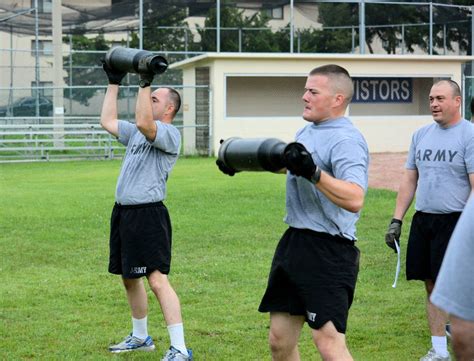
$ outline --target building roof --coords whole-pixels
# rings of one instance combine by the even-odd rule
[[[279,53],[220,53],[210,52],[174,63],[169,66],[170,69],[183,69],[196,66],[218,60],[265,60],[269,61],[274,60],[307,60],[311,59],[324,60],[348,60],[381,61],[398,61],[402,62],[425,61],[452,62],[466,63],[465,62],[474,61],[474,56],[457,56],[435,55],[394,55],[372,54],[323,54]]]

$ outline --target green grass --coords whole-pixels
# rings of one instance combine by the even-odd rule
[[[168,346],[168,335],[158,304],[150,292],[149,330],[159,350],[157,354],[110,355],[107,351],[108,344],[118,341],[131,330],[130,315],[120,278],[107,273],[109,220],[120,161],[83,161],[79,162],[0,164],[0,277],[0,340],[1,358],[7,360],[37,359],[62,360],[157,359]],[[233,177],[220,175],[212,159],[188,158],[179,161],[169,180],[167,203],[174,227],[173,259],[170,279],[181,299],[187,344],[193,349],[197,360],[271,360],[267,345],[268,315],[258,313],[257,308],[264,290],[274,249],[284,229],[285,176],[266,173],[240,173]],[[383,236],[394,207],[395,192],[369,189],[358,230],[361,265],[354,303],[350,313],[347,336],[350,349],[356,360],[410,360],[422,356],[429,347],[429,336],[425,318],[423,285],[418,282],[406,282],[402,271],[397,289],[391,289],[397,257],[384,245]],[[311,341],[309,330],[306,325],[301,336],[300,349],[303,360],[320,360]],[[404,248],[409,225],[406,221],[402,243]]]

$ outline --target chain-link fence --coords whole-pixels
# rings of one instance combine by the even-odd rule
[[[56,8],[51,0],[8,0],[0,2],[0,158],[9,159],[50,159],[63,156],[106,157],[119,156],[121,151],[97,125],[106,81],[100,62],[107,50],[116,45],[137,48],[143,48],[165,56],[171,63],[207,52],[342,53],[472,55],[474,21],[472,14],[474,7],[469,2],[460,0],[459,5],[449,5],[426,2],[366,1],[355,0],[344,2],[325,0],[311,2],[294,0],[264,1],[192,1],[112,0],[108,3],[88,3],[77,0],[61,0],[62,7]],[[138,78],[136,74],[127,74],[119,98],[120,119],[133,121]],[[209,121],[210,106],[205,113],[198,109],[192,126],[196,128],[196,153],[208,155]],[[155,83],[182,89],[182,73],[178,70],[169,70],[155,79]],[[463,81],[464,99],[472,97],[472,66],[464,72],[468,81]],[[196,95],[202,100],[209,99],[209,90],[196,89]],[[181,115],[177,120],[177,126],[184,127]]]
[[[35,97],[23,97],[9,109],[14,115],[0,114],[0,162],[19,161],[23,160],[38,161],[93,158],[98,159],[111,159],[123,156],[125,149],[117,140],[101,128],[99,115],[104,95],[105,86],[66,88],[60,89],[65,93],[71,93],[73,97],[84,97],[81,91],[93,90],[93,94],[87,93],[88,99],[88,106],[81,105],[77,100],[64,102],[65,115],[53,115],[52,102],[41,103],[40,116],[35,116]],[[182,137],[182,149],[189,148],[188,143],[196,145],[196,154],[208,155],[210,147],[209,140],[210,114],[208,106],[195,114],[195,119],[188,124],[183,124],[183,116],[182,109],[175,117],[173,124],[180,130]],[[138,87],[133,85],[123,85],[120,89],[118,100],[118,119],[134,122],[135,102]],[[194,91],[209,102],[209,86],[198,86]],[[196,128],[191,138],[184,136],[184,128]],[[19,94],[27,90],[14,88],[11,91]],[[178,92],[183,93],[183,86],[173,86]],[[40,91],[49,91],[54,90],[44,86]],[[8,107],[3,107],[0,111],[7,112]],[[188,100],[182,95],[183,104]]]

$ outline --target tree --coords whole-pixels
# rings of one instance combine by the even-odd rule
[[[68,77],[64,79],[67,84],[71,85],[88,86],[94,86],[98,84],[98,79],[103,78],[105,83],[106,79],[102,71],[98,66],[100,64],[99,59],[103,56],[98,53],[73,53],[71,56],[71,64],[69,56],[64,57],[64,68],[68,73]],[[72,37],[71,41],[73,50],[105,51],[109,49],[109,45],[105,40],[103,34],[100,34],[94,38],[87,38],[82,30],[76,30],[76,32]],[[96,95],[97,89],[93,88],[82,88],[80,89],[75,89],[73,94],[66,90],[64,93],[64,98],[70,98],[84,105],[89,105],[89,99]],[[68,38],[64,37],[62,42],[69,42]],[[73,70],[69,73],[70,65]]]
[[[160,2],[158,9],[151,6],[157,2],[150,2],[145,13],[144,22],[144,49],[157,53],[184,50],[183,39],[186,28],[183,20],[186,16],[186,8]],[[106,85],[106,78],[100,66],[100,58],[105,57],[100,52],[109,50],[112,45],[110,41],[106,41],[103,33],[99,33],[95,38],[85,36],[86,30],[79,27],[71,37],[72,49],[79,50],[100,51],[97,53],[73,53],[71,57],[71,65],[69,56],[64,57],[64,68],[68,73],[68,77],[64,80],[70,85],[77,85],[82,86],[97,85],[101,78]],[[94,88],[75,89],[71,92],[67,90],[64,94],[64,98],[70,98],[84,105],[89,105],[89,99],[96,95],[98,90]],[[182,72],[178,70],[168,71],[156,77],[157,81],[163,84],[182,84]],[[138,31],[133,31],[128,47],[139,48],[139,43]],[[132,84],[138,84],[138,76],[132,73],[121,82],[126,86],[128,81]],[[176,60],[173,55],[165,56],[170,64]],[[126,39],[121,39],[121,46],[127,46]],[[175,26],[175,30],[161,28]],[[69,43],[69,38],[64,37],[63,42]],[[118,97],[124,97],[124,93],[120,92]],[[72,68],[71,74],[68,66]],[[177,4],[177,0],[171,3]],[[69,81],[72,76],[72,82]]]
[[[185,2],[177,0],[173,1],[150,1],[144,4],[144,12],[143,49],[164,55],[169,64],[182,59],[182,56],[175,54],[169,54],[168,52],[186,51],[186,35],[190,33],[188,26],[184,21],[187,15]],[[169,70],[155,78],[162,84],[182,84],[182,71],[178,70]],[[130,47],[135,48],[139,48],[139,39],[138,32],[132,32],[131,37]],[[135,76],[131,76],[131,82],[137,81]]]
[[[233,7],[226,6],[221,8],[220,21],[221,30],[220,37],[220,50],[223,52],[239,52],[239,41],[241,51],[254,52],[270,52],[279,51],[277,40],[268,25],[269,17],[263,13],[257,12],[250,17],[244,16],[244,11]],[[201,37],[200,51],[216,51],[216,8],[211,8],[206,19],[204,27],[198,27],[198,32]],[[256,29],[254,30],[244,30],[246,29]]]
[[[179,6],[179,1],[166,1],[154,2],[150,1],[143,7],[148,9],[144,11],[143,47],[144,49],[156,52],[185,51],[185,32],[188,31],[186,23],[184,21],[187,15],[186,6]],[[138,32],[133,32],[130,47],[138,48],[139,44]]]
[[[415,4],[408,4],[404,5],[365,3],[366,43],[370,53],[374,53],[373,44],[375,39],[379,38],[385,51],[389,54],[394,54],[404,41],[405,51],[413,53],[417,47],[429,52],[429,0],[420,0],[427,3],[426,6]],[[449,0],[446,4],[467,5],[465,9],[454,7],[434,6],[434,12],[433,17],[434,27],[433,45],[437,48],[443,48],[446,43],[447,50],[454,51],[454,44],[458,44],[461,50],[470,53],[470,24],[468,18],[469,11],[467,6],[472,4],[472,0]],[[319,20],[325,27],[336,26],[359,26],[359,9],[358,4],[346,3],[321,3],[319,7]],[[446,39],[444,35],[444,27],[446,27]],[[435,48],[432,53],[437,53]]]
[[[446,42],[447,49],[451,51],[455,50],[452,44],[458,44],[461,51],[465,51],[468,55],[472,55],[472,45],[470,39],[472,39],[471,34],[472,30],[471,25],[472,17],[474,14],[470,14],[469,8],[473,5],[472,0],[459,0],[455,1],[449,1],[448,4],[465,5],[465,8],[451,7],[444,7],[436,6],[435,9],[434,20],[438,26],[435,27],[436,35],[434,38],[434,43],[438,48],[442,48],[444,43]],[[446,29],[446,41],[443,35]]]
[[[304,53],[346,53],[351,51],[352,45],[351,29],[343,29],[325,30],[310,28],[297,30],[294,39],[294,51],[299,48],[299,52]],[[281,52],[290,52],[289,46],[290,44],[289,24],[287,27],[280,29],[277,33],[277,41]]]

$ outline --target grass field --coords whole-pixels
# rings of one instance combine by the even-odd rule
[[[79,162],[6,164],[0,165],[0,247],[1,252],[0,317],[0,358],[6,360],[38,359],[51,360],[99,360],[118,359],[149,360],[159,358],[168,346],[168,336],[160,310],[150,291],[149,330],[158,348],[158,353],[143,353],[115,356],[108,353],[107,346],[125,336],[131,329],[130,315],[120,279],[107,273],[109,219],[114,199],[115,184],[120,165],[119,161],[84,161]],[[274,249],[284,229],[284,176],[267,173],[241,173],[231,178],[219,173],[212,159],[188,158],[179,161],[169,180],[167,203],[174,227],[173,260],[170,278],[181,300],[188,347],[193,348],[196,360],[271,360],[267,344],[268,315],[258,313],[257,308],[264,290]],[[383,236],[394,207],[395,192],[370,189],[358,228],[361,266],[354,304],[351,309],[347,336],[350,349],[356,360],[418,360],[430,346],[424,311],[424,291],[421,283],[405,281],[402,271],[397,289],[391,288],[397,258],[383,243]],[[320,360],[310,338],[309,330],[306,325],[301,338],[300,349],[303,360]],[[402,244],[404,248],[411,217],[407,217]]]

